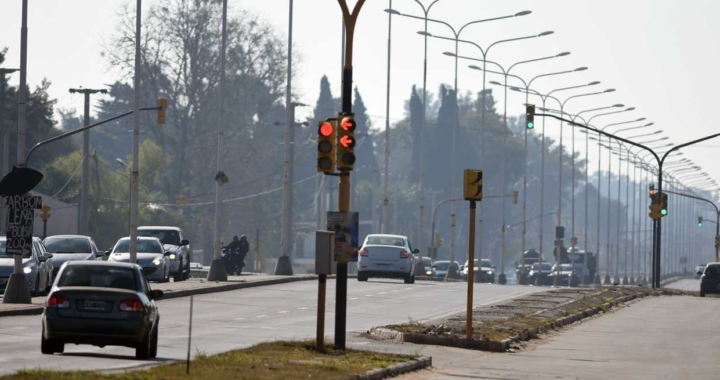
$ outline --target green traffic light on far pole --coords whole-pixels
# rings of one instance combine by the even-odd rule
[[[662,215],[665,216],[669,213],[668,212],[667,209],[662,209],[661,212]]]
[[[532,122],[528,122],[527,125],[527,129],[534,129],[534,123]]]

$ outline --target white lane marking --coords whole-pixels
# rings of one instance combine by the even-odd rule
[[[349,298],[349,300],[356,300],[360,298],[357,297],[352,297],[354,298]]]
[[[234,320],[239,321],[245,320],[245,318],[241,318],[243,317],[239,318],[235,318]]]
[[[366,297],[372,297],[372,295],[363,295]]]
[[[279,311],[278,314],[282,314],[287,313],[290,311]]]
[[[310,308],[306,307],[302,307],[298,308],[298,310],[307,310]]]
[[[387,294],[387,292],[380,292],[379,295]]]
[[[268,316],[266,315],[258,315],[260,316],[256,316],[256,318],[263,318]]]

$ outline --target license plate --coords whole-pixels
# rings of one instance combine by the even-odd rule
[[[91,301],[88,300],[84,301],[83,306],[85,310],[96,310],[101,311],[105,310],[105,305],[106,305],[105,301]]]

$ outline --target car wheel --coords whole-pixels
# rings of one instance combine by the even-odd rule
[[[34,297],[35,297],[40,295],[39,284],[40,280],[38,276],[36,274],[34,286],[34,290],[31,291],[31,296]]]
[[[706,291],[700,290],[700,295],[698,296],[702,297],[705,297],[705,292]]]
[[[357,278],[359,282],[366,282],[368,281],[368,277],[367,275],[362,273],[363,272],[358,272],[358,274]]]
[[[182,259],[181,257],[180,262],[178,267],[178,271],[174,276],[174,281],[177,282],[183,281],[183,268],[184,264]]]
[[[404,283],[407,284],[412,284],[414,279],[413,280],[413,275],[412,277],[409,273],[405,276],[404,281]]]
[[[158,337],[159,321],[158,319],[158,326],[155,328],[151,338],[150,347],[149,357],[152,358],[156,358],[157,356]]]
[[[41,353],[51,355],[55,353],[64,353],[64,343],[50,340],[45,338],[44,329],[43,327],[41,338]]]
[[[145,360],[150,358],[151,348],[151,333],[148,337],[147,335],[140,344],[136,348],[136,355],[135,353],[136,358],[141,360]]]

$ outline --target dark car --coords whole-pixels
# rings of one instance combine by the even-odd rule
[[[700,282],[700,297],[705,297],[706,294],[720,294],[720,262],[713,263],[708,263],[703,272],[696,272],[701,275]]]
[[[43,241],[47,251],[54,255],[52,259],[53,267],[53,278],[56,278],[60,268],[66,261],[87,260],[96,260],[103,257],[103,252],[100,251],[91,237],[79,235],[56,235],[47,237]]]
[[[135,348],[137,359],[155,358],[157,354],[158,333],[160,316],[154,301],[162,297],[162,291],[151,289],[139,265],[113,262],[93,261],[72,261],[64,264],[46,300],[42,318],[41,352],[45,354],[63,353],[65,344],[87,344],[102,347],[109,345]]]
[[[552,285],[552,283],[549,279],[549,275],[552,271],[552,265],[548,263],[536,263],[531,265],[532,267],[528,275],[529,284],[533,285],[537,284],[538,275],[541,280],[540,285]]]
[[[697,279],[701,278],[702,275],[707,265],[708,264],[701,264],[695,267],[695,279]]]

